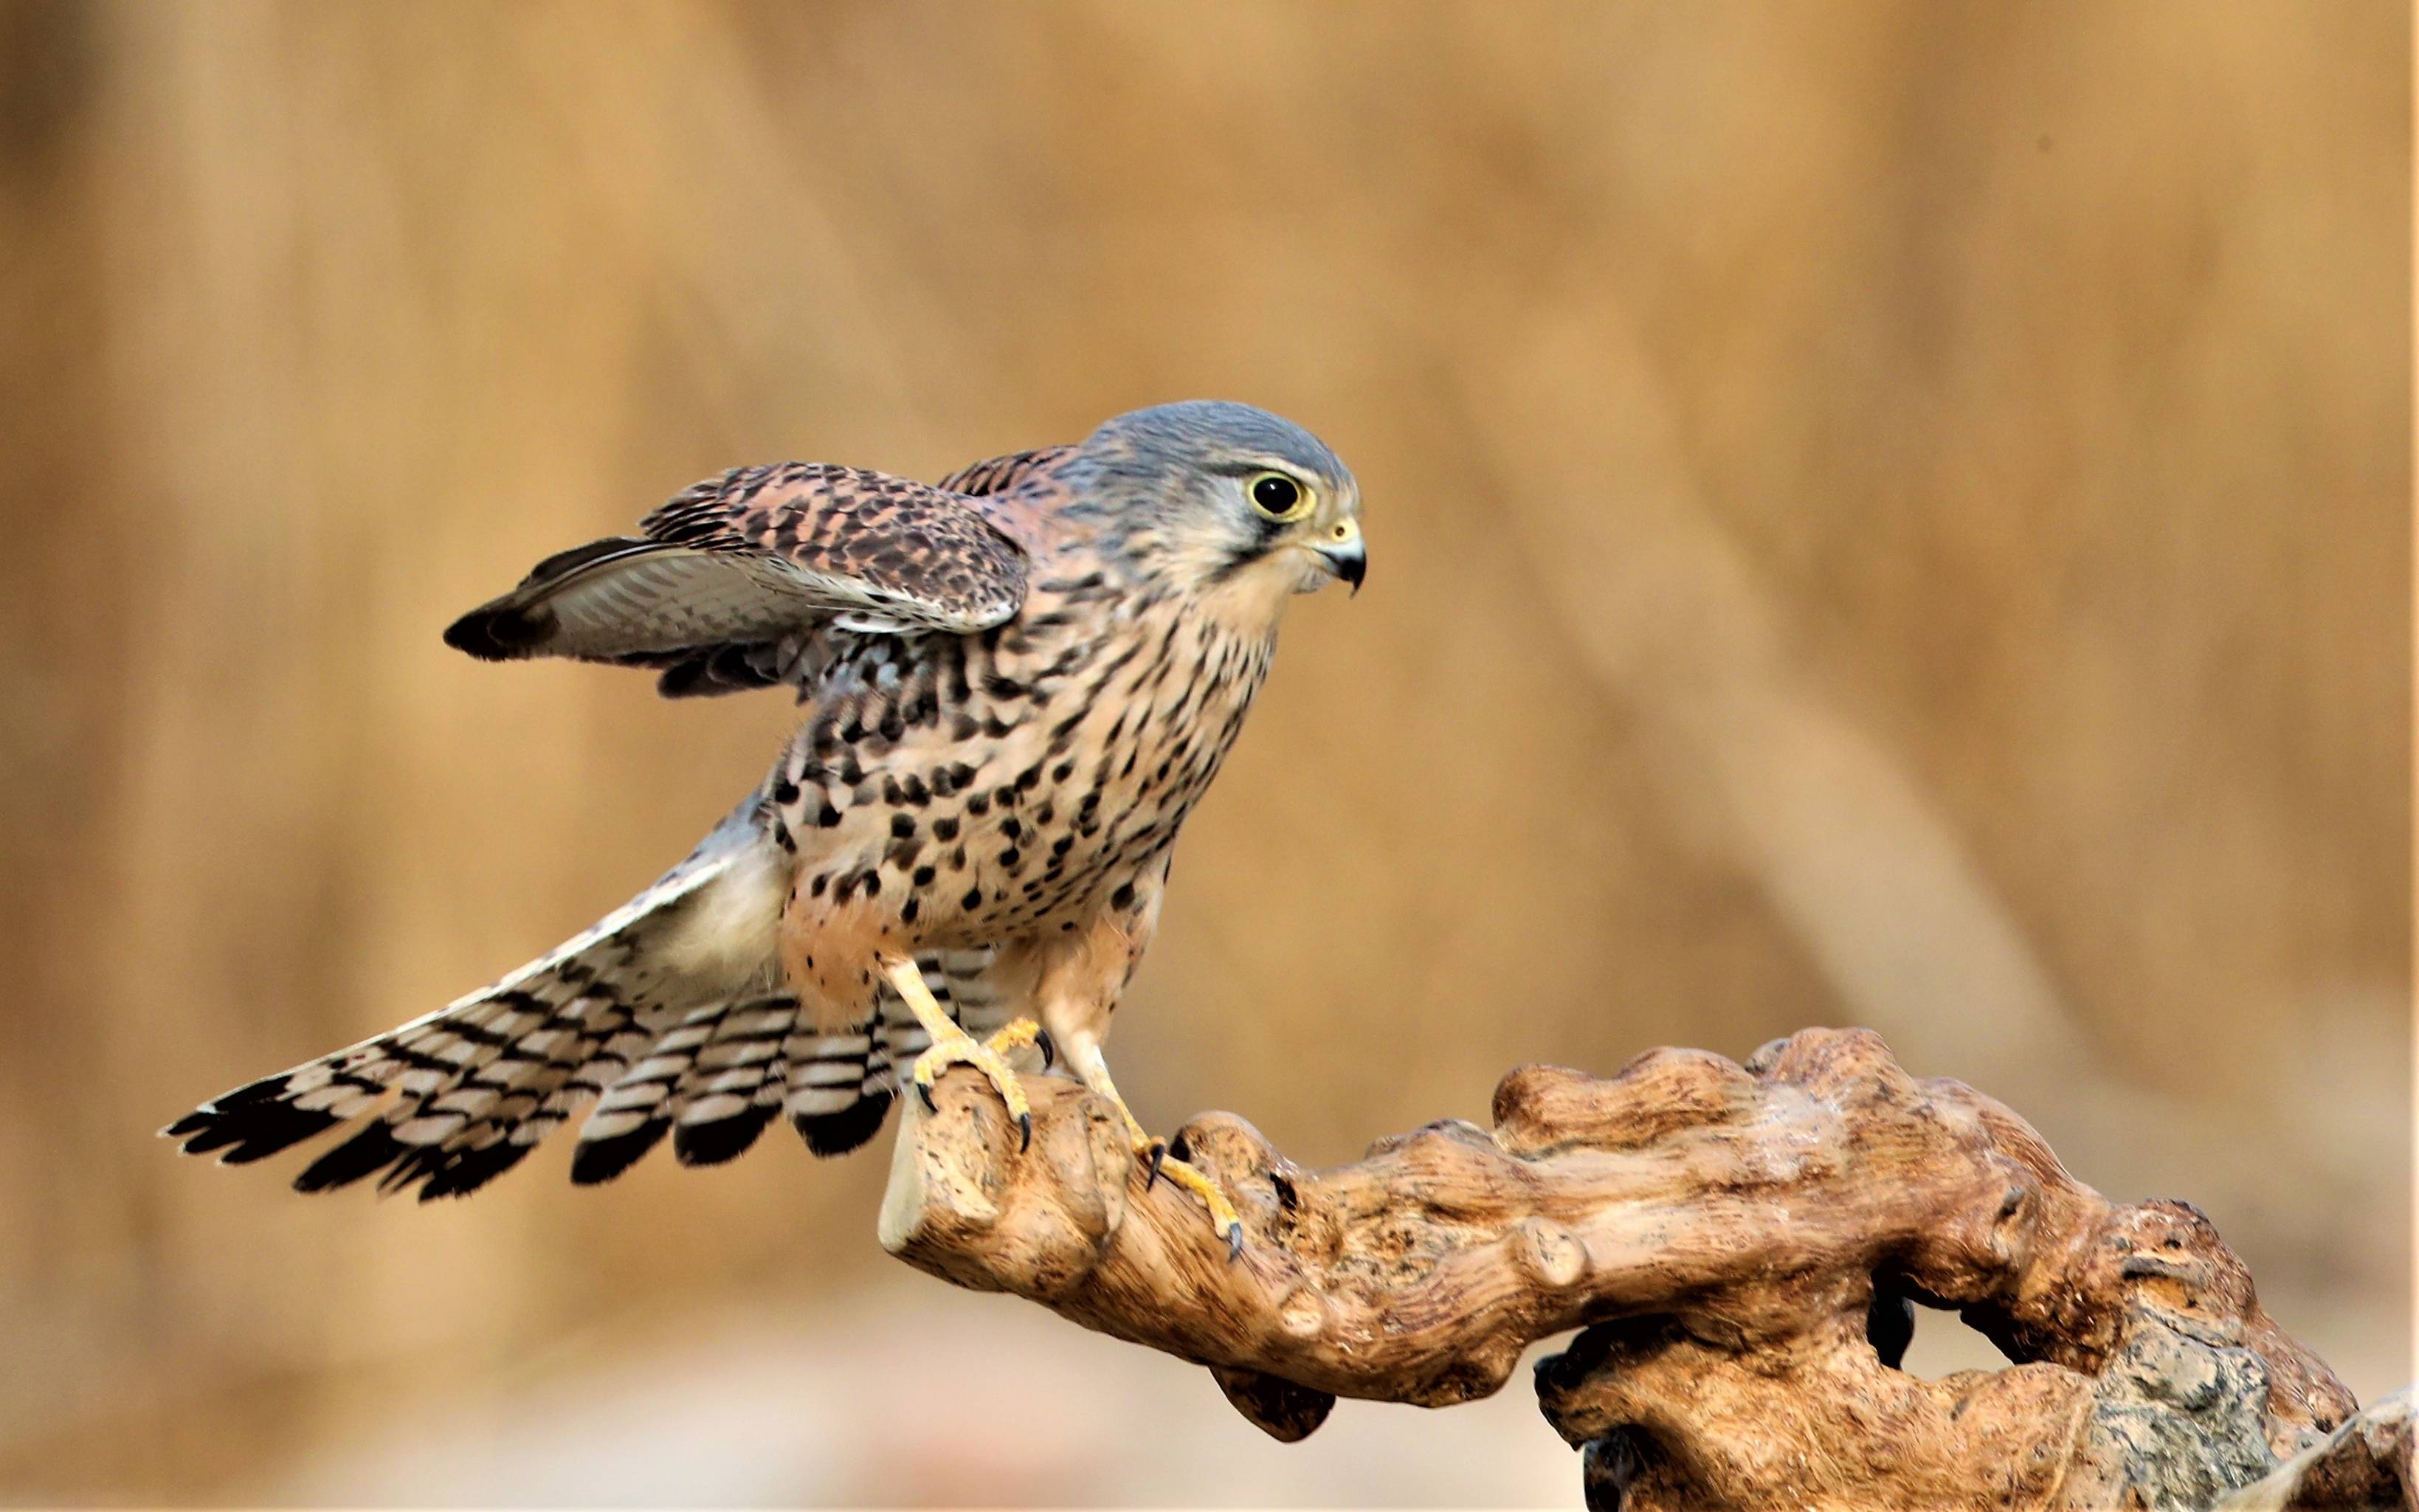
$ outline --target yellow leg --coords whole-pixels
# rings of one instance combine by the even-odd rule
[[[1148,1134],[1134,1117],[1117,1090],[1096,1044],[1085,1042],[1069,1047],[1070,1067],[1088,1088],[1111,1101],[1124,1119],[1134,1153],[1144,1162],[1148,1172],[1146,1187],[1163,1177],[1205,1203],[1212,1222],[1213,1232],[1228,1243],[1230,1258],[1240,1256],[1243,1241],[1240,1218],[1230,1201],[1210,1177],[1187,1162],[1168,1156],[1166,1142]]]
[[[1041,1041],[1040,1026],[1030,1019],[1014,1020],[985,1041],[976,1041],[939,1007],[912,957],[885,959],[884,975],[917,1018],[932,1043],[914,1063],[910,1080],[929,1110],[934,1106],[931,1090],[938,1075],[951,1064],[967,1063],[981,1072],[998,1093],[1020,1130],[1020,1149],[1029,1149],[1032,1128],[1029,1103],[1016,1073],[1004,1057],[1009,1051]]]

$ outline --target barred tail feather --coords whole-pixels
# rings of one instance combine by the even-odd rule
[[[785,1111],[812,1153],[824,1157],[842,1155],[863,1146],[880,1131],[900,1090],[899,1072],[930,1045],[929,1036],[901,1001],[886,991],[876,1021],[860,1031],[842,1034],[799,1033],[784,1043],[790,1069]],[[1008,1017],[1007,1006],[984,980],[993,958],[989,950],[951,950],[918,955],[918,966],[940,1005],[967,1031],[982,1036],[998,1027]]]
[[[783,1106],[796,1131],[813,1154],[827,1157],[847,1153],[870,1140],[881,1128],[896,1094],[896,1083],[881,1021],[850,1034],[807,1034],[793,1038],[790,1046],[791,1070]]]
[[[770,940],[781,896],[777,851],[767,842],[751,796],[683,863],[622,909],[497,984],[388,1033],[224,1094],[164,1129],[190,1153],[220,1151],[223,1163],[254,1162],[353,1119],[369,1117],[353,1134],[305,1167],[294,1183],[301,1191],[321,1191],[379,1175],[381,1191],[418,1189],[423,1200],[469,1193],[510,1168],[587,1101],[619,1084],[656,1050],[668,1026],[702,995],[723,1000],[735,981],[765,981],[773,972]]]
[[[613,1179],[669,1136],[683,1165],[716,1165],[742,1154],[783,1113],[817,1156],[856,1149],[878,1133],[898,1092],[897,1070],[928,1046],[929,1038],[904,1004],[886,991],[873,1022],[852,1033],[815,1030],[794,996],[767,989],[769,964],[700,1004],[697,975],[665,967],[667,959],[695,964],[695,941],[683,942],[683,922],[724,906],[710,896],[715,886],[746,887],[745,853],[712,841],[626,908],[501,983],[393,1031],[223,1095],[163,1130],[193,1154],[222,1150],[222,1161],[247,1164],[368,1114],[353,1134],[305,1166],[293,1185],[310,1193],[377,1178],[381,1192],[416,1191],[423,1201],[469,1194],[511,1168],[592,1099],[574,1155],[571,1179],[585,1185]],[[1006,1014],[981,980],[989,951],[954,951],[918,957],[937,1000],[972,1032],[989,1032]]]
[[[779,1111],[788,1076],[787,1047],[801,1007],[793,997],[777,996],[738,1003],[726,1012],[713,1040],[703,1047],[675,1090],[671,1134],[675,1157],[685,1165],[711,1165],[732,1160],[748,1149]]]
[[[575,1182],[609,1180],[670,1135],[677,1160],[689,1166],[720,1164],[747,1150],[777,1115],[786,1112],[812,1153],[831,1157],[858,1148],[879,1132],[897,1093],[896,1069],[927,1047],[928,1037],[901,1001],[885,991],[873,1023],[858,1030],[836,1033],[814,1030],[794,996],[757,994],[692,1010],[606,1090],[581,1133],[572,1169]],[[987,951],[925,953],[917,961],[938,1002],[972,1029],[993,1026],[1000,1015],[978,979],[991,959]]]

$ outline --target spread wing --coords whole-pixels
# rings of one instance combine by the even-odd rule
[[[444,633],[448,644],[486,660],[551,656],[660,669],[667,696],[721,692],[789,681],[827,629],[865,634],[972,633],[1011,619],[1024,602],[1027,564],[1023,551],[978,513],[970,491],[931,486],[868,471],[809,463],[786,463],[734,471],[690,487],[644,517],[639,536],[609,538],[548,557],[511,592],[464,615]]]

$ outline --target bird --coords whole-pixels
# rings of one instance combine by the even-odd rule
[[[1060,1069],[1117,1106],[1147,1184],[1164,1177],[1201,1201],[1215,1234],[1240,1254],[1241,1225],[1218,1184],[1147,1132],[1117,1089],[1102,1051],[1116,1010],[1157,927],[1179,831],[1219,772],[1269,671],[1283,612],[1294,595],[1366,577],[1359,484],[1332,449],[1300,425],[1245,403],[1192,399],[1109,419],[1081,442],[994,456],[930,485],[873,471],[802,461],[734,469],[683,490],[622,535],[559,552],[444,631],[446,643],[484,661],[551,656],[650,670],[670,699],[787,687],[804,712],[766,776],[686,857],[624,906],[491,985],[401,1026],[213,1098],[161,1131],[188,1152],[244,1165],[349,1124],[292,1182],[312,1193],[367,1180],[426,1200],[469,1195],[510,1168],[588,1103],[569,1172],[582,1185],[613,1179],[667,1137],[684,1165],[731,1161],[784,1114],[817,1156],[844,1154],[874,1137],[905,1080],[930,1106],[936,1076],[963,1062],[987,1079],[1029,1148],[1032,1118],[1012,1057]]]

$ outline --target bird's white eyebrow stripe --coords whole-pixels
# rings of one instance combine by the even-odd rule
[[[1240,477],[1269,471],[1281,472],[1301,482],[1312,479],[1316,476],[1297,463],[1272,457],[1208,464],[1204,470],[1217,475]]]

